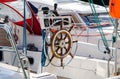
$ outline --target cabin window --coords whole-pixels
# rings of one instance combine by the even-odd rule
[[[100,26],[104,26],[107,27],[108,26],[112,26],[111,20],[114,21],[114,19],[112,19],[109,15],[105,14],[100,14],[99,13],[98,18],[91,14],[87,15],[81,15],[80,13],[80,15],[82,19],[86,24],[89,28],[90,25],[90,27],[94,26],[92,27],[96,27],[98,22],[99,24],[100,22]]]

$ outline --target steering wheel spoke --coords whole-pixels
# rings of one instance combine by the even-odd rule
[[[54,56],[53,54],[51,58],[50,57],[50,62],[53,60]]]
[[[71,57],[72,59],[74,57],[71,52],[69,54]]]

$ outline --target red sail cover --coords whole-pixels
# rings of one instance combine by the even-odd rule
[[[113,18],[118,18],[119,20],[120,16],[120,9],[119,11],[120,7],[120,0],[109,0],[109,4],[110,14]]]
[[[33,21],[33,26],[32,31],[33,29],[34,34],[38,35],[42,35],[41,31],[41,27],[39,22],[35,15],[35,14],[32,9],[28,3],[27,1],[27,6],[28,6],[31,12],[32,16],[32,18],[31,18]],[[31,26],[32,24],[31,22],[31,24],[28,22]]]
[[[15,1],[17,0],[0,0],[0,2],[8,2]]]
[[[39,22],[36,17],[35,14],[29,5],[28,2],[26,2],[28,7],[29,7],[29,8],[31,12],[32,17],[31,18],[27,18],[26,20],[27,24],[26,22],[27,28],[27,30],[32,34],[38,35],[42,35],[41,31],[41,27]],[[22,26],[23,26],[24,22],[25,21],[20,21],[15,23],[16,24]],[[30,27],[31,27],[31,28],[30,29]]]

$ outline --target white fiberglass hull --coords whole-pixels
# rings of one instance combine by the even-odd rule
[[[47,71],[51,73],[57,74],[59,76],[65,77],[69,79],[104,79],[108,77],[108,74],[113,75],[114,69],[114,64],[112,61],[110,64],[110,69],[109,67],[110,73],[108,73],[108,68],[107,63],[108,65],[107,61],[95,59],[86,58],[86,57],[75,56],[71,63],[64,67],[65,68],[60,67],[62,68],[58,67],[55,67],[51,65],[48,65],[50,66],[44,68],[44,71]]]
[[[23,73],[21,69],[20,70],[16,67],[6,64],[0,63],[0,79],[25,79],[27,78],[24,78]],[[56,75],[48,73],[49,72],[45,72],[43,73],[38,74],[36,73],[30,73],[30,76],[26,79],[53,79],[57,79]],[[19,71],[18,72],[18,70],[19,70]]]

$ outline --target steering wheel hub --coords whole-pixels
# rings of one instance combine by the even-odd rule
[[[64,48],[65,46],[65,40],[61,40],[59,44],[60,48]]]

